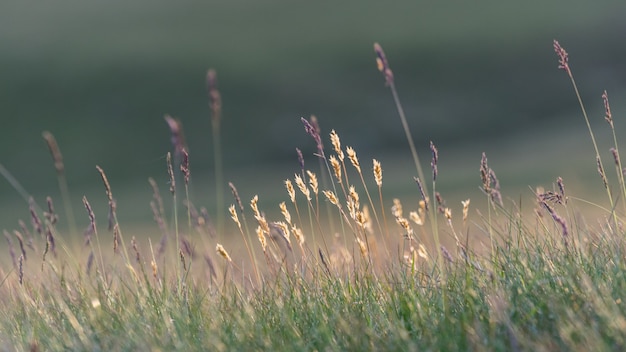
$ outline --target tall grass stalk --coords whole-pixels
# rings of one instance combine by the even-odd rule
[[[57,179],[67,219],[69,226],[70,234],[73,235],[77,234],[76,223],[71,202],[71,197],[65,173],[65,166],[62,154],[55,138],[53,134],[45,130],[42,135],[47,144],[52,157],[57,175]]]
[[[577,98],[580,107],[589,132],[596,156],[597,165],[601,176],[603,180],[604,186],[611,208],[614,209],[615,206],[612,193],[606,181],[606,176],[604,173],[605,168],[604,168],[594,133],[589,120],[588,116],[575,80],[568,62],[568,54],[558,41],[554,39],[553,44],[554,49],[559,59],[559,69],[563,69],[569,77]],[[617,216],[613,210],[612,215],[614,221],[614,225],[618,227]],[[625,203],[626,199],[624,199]]]
[[[216,212],[217,232],[219,237],[223,236],[225,215],[226,211],[224,203],[224,174],[222,157],[221,134],[222,106],[222,102],[221,95],[217,87],[217,75],[215,69],[210,69],[207,73],[207,82],[209,98],[209,102],[211,113],[211,120],[213,143],[215,179],[216,201]]]

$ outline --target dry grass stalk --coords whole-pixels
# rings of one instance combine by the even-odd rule
[[[425,189],[420,178],[416,177],[414,177],[414,181],[415,181],[418,187],[419,192],[421,197],[425,204],[426,208],[427,211],[429,206],[429,204],[428,206],[429,200],[429,198],[425,191]]]
[[[359,161],[357,157],[356,151],[351,147],[347,147],[346,152],[348,156],[348,157],[352,164],[359,173],[361,173],[361,170]]]
[[[295,203],[295,199],[296,195],[295,190],[291,181],[291,180],[288,179],[284,181],[284,183],[286,188],[289,196],[292,203]]]
[[[131,240],[131,244],[132,248],[135,253],[135,258],[137,262],[137,263],[141,264],[141,256],[140,251],[139,251],[137,242],[134,236],[133,236]]]
[[[323,145],[319,131],[319,126],[316,122],[316,118],[313,116],[311,116],[311,122],[307,121],[306,119],[302,117],[301,120],[304,126],[305,130],[314,140],[316,144],[319,156],[324,157]],[[315,121],[315,124],[312,122]]]
[[[394,82],[394,78],[393,73],[390,67],[385,54],[382,48],[378,43],[374,43],[374,48],[376,55],[376,61],[378,70],[385,76],[386,85],[391,86]]]
[[[168,152],[166,158],[167,167],[169,179],[170,181],[170,191],[173,196],[175,196],[176,192],[176,183],[174,174],[173,169],[172,161],[170,152]]]
[[[38,214],[35,208],[35,202],[34,200],[31,196],[29,199],[29,211],[31,216],[31,220],[34,230],[42,236],[44,235],[43,230],[42,223]]]
[[[341,164],[334,155],[329,158],[329,160],[332,168],[336,179],[339,184],[343,183],[342,182],[342,177]]]
[[[273,224],[279,231],[281,236],[285,241],[287,244],[288,248],[290,251],[292,250],[290,236],[290,231],[288,226],[285,222],[277,221],[279,222],[274,222]]]
[[[304,172],[305,162],[304,164],[304,159],[302,151],[298,148],[296,148],[297,157],[301,171]]]
[[[243,214],[244,210],[244,207],[236,187],[235,186],[232,182],[229,182],[228,184],[231,191],[236,202],[239,207],[240,210]]]
[[[604,188],[608,190],[608,182],[601,160],[599,156],[597,156],[596,159],[597,167],[599,174],[601,177],[604,187]]]
[[[291,215],[289,211],[286,206],[286,204],[285,202],[281,202],[279,205],[280,210],[286,222],[287,223],[291,225]]]
[[[261,226],[257,226],[256,230],[257,236],[262,247],[262,249],[265,253],[267,246],[267,239],[265,235],[265,231]]]
[[[556,39],[553,42],[553,46],[555,51],[559,58],[559,64],[558,68],[564,70],[568,73],[567,74],[571,76],[571,71],[568,62],[568,54],[565,50]]]
[[[118,253],[119,251],[120,236],[119,225],[117,224],[115,224],[113,230],[113,247],[114,253]]]
[[[614,128],[612,115],[609,102],[608,97],[607,91],[605,90],[602,95],[603,104],[605,109],[605,119],[611,126],[611,128]]]
[[[216,252],[226,260],[229,262],[232,262],[232,260],[230,256],[223,246],[222,245],[218,243],[216,246]]]
[[[314,173],[309,170],[306,171],[309,178],[309,185],[310,185],[313,192],[316,196],[318,193],[318,182],[317,177]]]
[[[186,149],[186,145],[183,131],[182,124],[179,119],[174,118],[169,115],[165,115],[164,118],[168,125],[170,129],[171,133],[171,141],[175,151],[177,157],[180,156],[183,150]]]
[[[331,143],[333,146],[334,150],[336,153],[339,160],[343,161],[345,156],[341,148],[341,144],[339,136],[337,134],[334,129],[332,129],[330,135]]]
[[[109,202],[108,227],[110,232],[113,228],[113,227],[116,222],[116,203],[113,198],[110,184],[106,175],[104,171],[100,166],[96,165],[97,170],[101,176],[105,189],[106,194]]]
[[[96,224],[96,220],[95,215],[91,206],[86,197],[87,196],[83,196],[83,204],[88,214],[89,220],[90,218],[90,223],[86,230],[84,232],[84,244],[88,247],[91,243],[91,237],[96,233],[97,229]]]
[[[310,192],[310,191],[300,175],[295,174],[294,178],[297,186],[301,192],[306,197],[307,201],[311,201]]]
[[[432,141],[430,143],[430,149],[432,154],[432,158],[431,165],[433,176],[433,182],[435,182],[437,178],[438,174],[438,151]]]
[[[44,217],[53,225],[57,223],[58,219],[58,215],[55,213],[54,206],[52,198],[48,196],[46,199],[48,210],[48,211],[43,213]]]
[[[64,164],[63,157],[59,148],[56,140],[53,134],[48,131],[43,131],[42,135],[48,147],[53,159],[55,170],[60,174],[64,174]]]
[[[231,213],[231,217],[233,220],[237,225],[240,230],[242,230],[242,227],[240,222],[234,205],[232,205],[228,208],[230,215]]]
[[[470,201],[470,199],[466,199],[468,200],[462,201],[463,211],[462,209],[463,218],[463,222],[466,222],[468,217]]]
[[[26,253],[24,244],[24,240],[22,235],[19,231],[15,230],[14,229],[13,233],[16,238],[17,238],[20,249],[21,255],[23,256],[23,260],[26,260]]]
[[[21,254],[18,259],[18,281],[21,286],[23,283],[24,273],[23,266],[25,259],[25,255],[23,254]]]
[[[181,174],[182,172],[184,179],[186,187],[187,185],[188,187],[190,178],[189,159],[189,155],[186,149],[182,148],[182,160],[180,166]]]

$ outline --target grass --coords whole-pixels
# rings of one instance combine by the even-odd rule
[[[619,203],[625,193],[616,135],[611,155],[616,165],[618,192],[611,184],[594,141],[600,180],[607,190],[608,205],[594,204],[602,213],[600,220],[586,218],[578,209],[586,202],[567,192],[567,177],[557,179],[553,190],[537,189],[532,206],[503,197],[498,179],[485,154],[475,168],[481,172],[477,182],[484,196],[449,207],[436,187],[440,160],[437,147],[431,142],[431,176],[426,178],[406,123],[391,67],[380,46],[376,46],[378,65],[398,107],[418,175],[413,198],[406,210],[402,202],[385,194],[384,160],[365,164],[352,146],[342,146],[339,133],[332,131],[328,150],[317,119],[302,119],[306,132],[313,138],[317,149],[313,163],[303,155],[293,178],[284,181],[287,194],[276,210],[266,212],[262,196],[243,201],[232,183],[233,203],[227,210],[233,222],[224,224],[225,232],[216,230],[206,211],[191,204],[189,186],[194,155],[185,150],[181,121],[169,118],[174,152],[166,158],[170,193],[161,193],[158,182],[150,180],[154,191],[151,207],[161,235],[129,236],[118,221],[114,179],[111,184],[104,169],[96,167],[103,182],[108,208],[108,232],[101,230],[87,196],[83,200],[89,224],[82,243],[62,235],[52,199],[41,209],[35,200],[30,200],[31,226],[21,223],[18,229],[4,232],[12,265],[0,268],[0,347],[5,350],[409,350],[617,350],[626,349],[626,310],[623,297],[626,290],[626,246]],[[555,40],[560,66],[574,82],[567,54]],[[51,149],[57,171],[64,169],[58,145]],[[614,122],[605,91],[605,117],[614,133]],[[3,167],[3,173],[21,193],[27,194]],[[62,194],[70,192],[63,178],[58,179]],[[589,119],[580,95],[576,92],[588,127]]]

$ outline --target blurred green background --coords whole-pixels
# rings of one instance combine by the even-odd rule
[[[194,201],[215,213],[212,139],[205,79],[207,69],[216,68],[223,101],[222,137],[226,180],[235,182],[245,200],[259,192],[264,207],[275,208],[277,201],[286,198],[281,182],[298,170],[295,147],[304,150],[308,166],[315,169],[314,145],[301,126],[300,117],[316,114],[326,137],[332,127],[340,134],[343,144],[355,146],[363,165],[370,165],[372,156],[382,160],[389,200],[413,186],[414,169],[404,134],[389,92],[375,66],[372,44],[379,41],[387,53],[425,167],[429,164],[428,141],[433,140],[440,149],[440,188],[454,201],[478,194],[480,152],[486,151],[492,168],[499,174],[505,194],[515,198],[539,183],[549,188],[555,177],[563,176],[567,185],[583,185],[587,193],[603,192],[595,174],[594,155],[575,96],[565,73],[558,69],[551,41],[556,38],[568,50],[572,67],[608,161],[610,143],[600,95],[607,88],[618,128],[624,115],[626,4],[622,1],[397,1],[393,2],[371,1],[120,1],[92,2],[64,0],[44,3],[5,1],[0,4],[0,106],[3,126],[0,130],[0,161],[42,205],[46,195],[53,196],[62,212],[54,169],[41,132],[49,129],[56,137],[65,158],[68,179],[79,226],[88,224],[80,199],[86,194],[105,223],[106,201],[95,165],[101,165],[107,172],[119,205],[120,220],[135,223],[150,220],[150,188],[146,180],[151,175],[167,190],[165,155],[171,148],[164,113],[181,118],[191,153]],[[1,227],[11,229],[18,217],[28,219],[27,205],[7,181],[0,181]]]

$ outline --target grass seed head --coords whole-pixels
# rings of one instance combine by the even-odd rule
[[[378,187],[381,187],[383,178],[381,163],[377,160],[373,158],[373,172],[375,181]]]
[[[331,143],[333,146],[334,150],[336,153],[339,160],[343,161],[345,156],[341,148],[341,144],[339,136],[337,134],[334,129],[332,129],[330,135]]]
[[[469,211],[470,199],[468,199],[466,200],[461,202],[463,207],[462,214],[463,212],[463,220],[464,222],[467,220]]]
[[[318,193],[318,181],[315,173],[314,173],[309,170],[307,170],[307,174],[309,178],[309,185],[310,185],[313,192],[316,196]]]
[[[291,181],[291,180],[288,179],[284,181],[284,183],[286,188],[289,196],[292,203],[295,203],[296,195],[293,185]]]
[[[294,178],[295,178],[296,185],[297,185],[301,192],[307,199],[309,201],[311,200],[310,193],[310,191],[300,175],[296,174],[295,174]]]
[[[559,64],[558,68],[564,70],[568,73],[567,74],[571,76],[571,71],[568,62],[568,54],[565,50],[560,44],[557,40],[553,40],[553,46],[556,53],[559,59]]]
[[[334,155],[331,155],[329,159],[330,163],[332,167],[333,171],[338,183],[341,184],[342,182],[342,174],[341,165],[340,163]]]
[[[223,246],[222,245],[218,243],[216,246],[216,252],[226,260],[229,262],[232,262],[232,260],[230,256]]]
[[[612,115],[609,103],[607,91],[605,90],[602,95],[602,98],[605,110],[605,119],[613,128],[613,122]]]
[[[285,202],[281,202],[279,205],[279,207],[283,216],[285,220],[288,224],[291,224],[291,216],[289,211],[286,206],[286,204]]]
[[[267,244],[267,240],[265,235],[265,231],[260,227],[262,226],[257,226],[256,230],[257,236],[264,252],[266,251]]]
[[[378,70],[382,73],[385,79],[386,85],[391,86],[394,82],[394,77],[385,54],[382,48],[378,43],[374,43],[374,50],[376,54],[376,62]]]
[[[352,164],[359,173],[361,173],[361,170],[359,161],[357,157],[356,151],[351,147],[347,147],[346,152]]]
[[[61,153],[56,140],[53,134],[47,131],[43,131],[42,135],[48,147],[52,157],[56,171],[60,174],[64,173],[64,166],[63,157]]]

